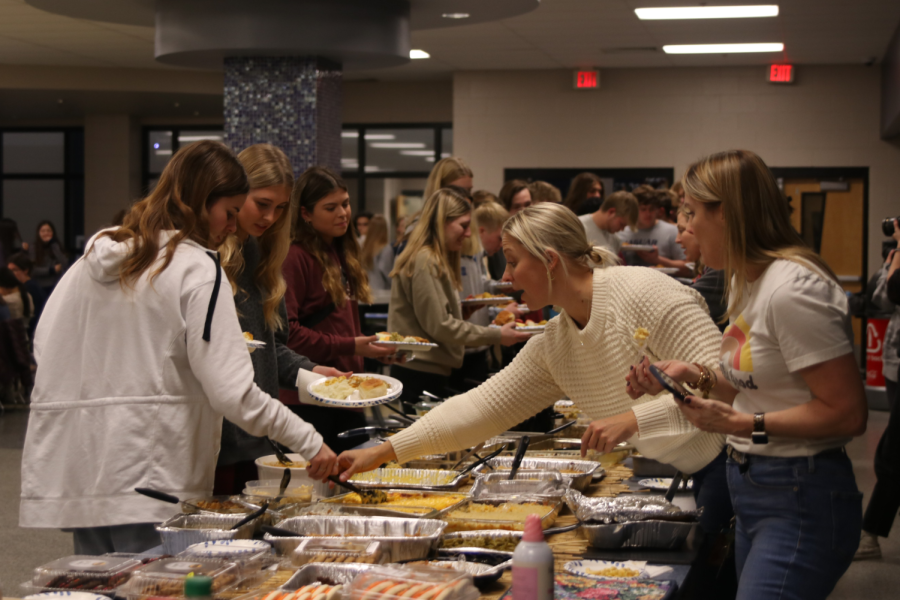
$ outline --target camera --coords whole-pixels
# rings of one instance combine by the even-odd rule
[[[891,218],[887,218],[882,221],[882,230],[884,235],[891,238],[894,234],[894,223],[895,219],[900,219],[900,217],[895,217]]]

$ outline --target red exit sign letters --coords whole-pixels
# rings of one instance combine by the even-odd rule
[[[594,90],[599,89],[600,80],[599,75],[599,71],[593,70],[595,71],[576,71],[574,79],[574,88],[577,90]]]
[[[794,82],[795,73],[795,69],[793,65],[783,64],[778,65],[770,65],[767,72],[767,81],[773,83],[789,84]]]

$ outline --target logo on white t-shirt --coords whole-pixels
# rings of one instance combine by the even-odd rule
[[[720,362],[725,376],[734,387],[741,389],[758,389],[752,378],[753,367],[750,326],[741,314],[724,332],[720,352]]]

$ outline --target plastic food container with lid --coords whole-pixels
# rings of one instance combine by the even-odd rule
[[[363,563],[374,564],[381,563],[386,556],[382,553],[381,543],[377,541],[334,539],[310,538],[300,543],[291,555],[291,561],[293,565],[300,566],[310,563]]]
[[[184,597],[184,584],[187,577],[206,576],[212,578],[212,593],[216,595],[236,585],[241,580],[238,564],[212,559],[192,560],[176,557],[161,560],[151,563],[135,571],[129,583],[119,591],[128,600],[143,600],[153,597],[166,597],[179,598]]]
[[[473,583],[472,575],[461,571],[423,566],[401,568],[393,566],[375,568],[365,572],[353,581],[346,596],[350,600],[405,600],[410,597],[419,600],[478,600],[479,594]]]
[[[108,595],[112,595],[118,587],[126,583],[136,568],[140,566],[140,561],[131,558],[121,557],[78,555],[74,555],[51,562],[35,569],[31,584],[33,591],[85,591]]]
[[[192,545],[177,556],[186,560],[204,560],[208,559],[228,561],[237,564],[246,575],[271,565],[277,561],[274,551],[269,543],[263,541],[244,539],[238,540],[219,540],[204,542]]]

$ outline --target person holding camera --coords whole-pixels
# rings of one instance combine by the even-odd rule
[[[879,442],[874,459],[874,468],[876,476],[876,484],[864,514],[860,544],[853,560],[877,559],[882,557],[878,537],[888,537],[895,517],[900,509],[900,410],[897,400],[900,339],[900,253],[895,247],[888,256],[880,273],[872,301],[887,311],[894,310],[885,335],[883,354],[883,373],[885,377],[890,411],[888,424]],[[891,231],[893,239],[900,242],[900,226],[897,219],[889,219],[882,225],[885,232]]]

